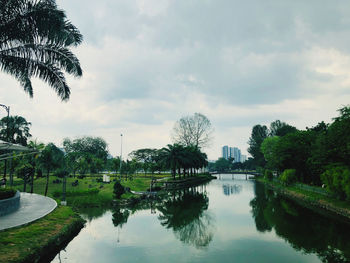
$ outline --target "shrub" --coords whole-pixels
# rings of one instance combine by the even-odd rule
[[[273,177],[273,174],[271,170],[266,169],[264,173],[264,178],[269,181],[272,181]]]
[[[10,198],[14,196],[16,192],[16,191],[12,189],[0,188],[0,200]]]
[[[116,181],[113,188],[114,189],[113,191],[115,198],[120,199],[121,195],[125,193],[125,189],[124,188],[120,183],[121,182]]]
[[[327,168],[325,172],[321,175],[321,179],[324,184],[325,184],[328,191],[333,194],[338,198],[342,200],[346,199],[350,200],[350,171],[348,167],[340,165],[341,166],[336,166]]]
[[[279,179],[281,182],[283,184],[287,186],[297,182],[296,170],[294,169],[286,169],[281,175]]]

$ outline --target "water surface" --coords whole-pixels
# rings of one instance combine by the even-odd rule
[[[350,225],[328,215],[315,212],[281,197],[261,184],[245,180],[245,176],[221,175],[218,180],[213,180],[208,184],[185,190],[171,193],[159,200],[143,204],[139,204],[129,209],[117,209],[112,210],[94,209],[83,211],[83,215],[88,221],[85,227],[52,262],[255,262],[350,262]]]

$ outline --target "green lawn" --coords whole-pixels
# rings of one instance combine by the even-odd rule
[[[51,213],[43,218],[28,225],[7,230],[0,232],[0,262],[21,262],[25,260],[34,260],[33,253],[38,253],[40,250],[44,252],[55,246],[56,238],[62,238],[63,235],[69,236],[71,231],[75,232],[82,227],[84,221],[69,207],[60,206]]]
[[[66,188],[68,205],[74,207],[92,207],[105,206],[111,203],[113,199],[113,187],[114,183],[113,180],[120,177],[111,177],[111,183],[96,182],[98,178],[102,178],[102,174],[98,176],[87,176],[83,179],[74,178],[68,177]],[[133,180],[127,179],[129,180],[122,179],[122,185],[129,188],[134,191],[145,191],[150,187],[151,177],[147,178],[133,176]],[[63,186],[62,182],[58,184],[54,184],[53,181],[57,179],[63,181],[63,179],[50,175],[48,191],[48,196],[53,198],[57,201],[60,202]],[[45,192],[46,178],[42,177],[34,180],[34,193],[44,195]],[[23,179],[14,178],[14,188],[23,191]],[[122,198],[130,198],[134,196],[133,194],[127,194],[122,196]],[[71,186],[74,181],[78,180],[79,184],[76,186]],[[30,192],[30,185],[27,184],[26,192]],[[93,194],[92,191],[96,191]]]

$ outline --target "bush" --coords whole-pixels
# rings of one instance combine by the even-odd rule
[[[346,199],[350,200],[350,171],[348,167],[340,165],[341,166],[336,166],[327,168],[325,172],[321,175],[321,179],[324,184],[325,184],[328,191],[333,194],[338,198],[342,200]]]
[[[10,198],[14,196],[16,192],[16,191],[12,189],[0,188],[0,200]]]
[[[273,172],[270,170],[266,169],[264,173],[264,178],[269,181],[272,181],[273,177]]]
[[[120,183],[121,182],[116,181],[118,182],[115,182],[113,189],[114,189],[113,191],[115,198],[120,199],[121,195],[125,193],[125,189],[124,188]]]
[[[287,186],[293,184],[297,182],[296,170],[294,169],[286,169],[281,175],[279,179],[280,180],[282,184]]]

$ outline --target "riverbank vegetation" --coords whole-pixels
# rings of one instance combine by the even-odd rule
[[[54,255],[70,240],[78,233],[85,223],[86,222],[68,207],[60,206],[51,213],[43,218],[36,221],[28,225],[17,228],[10,229],[0,232],[0,243],[1,247],[0,262],[37,262],[40,258],[43,263],[45,258]],[[49,258],[47,262],[51,260]]]
[[[278,120],[271,123],[270,128],[264,125],[254,125],[251,136],[249,140],[249,152],[253,158],[254,165],[263,172],[266,178],[270,180],[277,179],[285,186],[292,185],[297,182],[309,185],[321,187],[325,187],[329,194],[340,200],[350,200],[350,132],[350,107],[346,106],[338,110],[340,115],[334,118],[332,123],[328,124],[324,122],[319,123],[315,126],[304,130],[297,130],[296,128]]]

